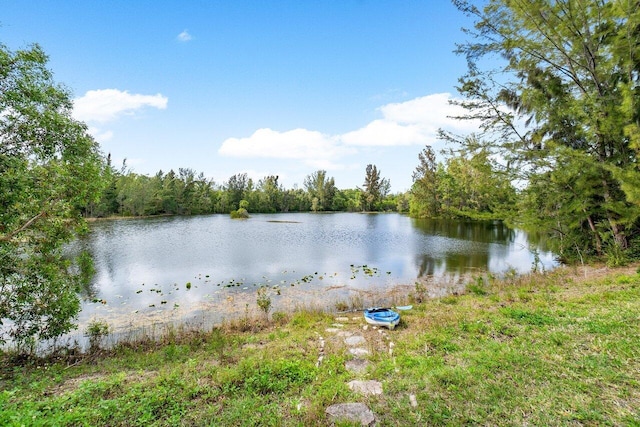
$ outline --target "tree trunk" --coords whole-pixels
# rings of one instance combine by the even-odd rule
[[[615,243],[623,250],[628,248],[628,242],[624,225],[619,225],[612,215],[614,214],[610,209],[606,209],[607,218],[609,222],[610,227],[613,234]],[[611,203],[611,196],[609,190],[609,185],[606,179],[603,180],[604,195],[605,203]]]
[[[598,233],[594,223],[593,220],[590,215],[587,215],[587,220],[590,228],[593,233],[594,237],[596,241],[596,248],[598,255],[602,255],[602,244],[601,239]]]

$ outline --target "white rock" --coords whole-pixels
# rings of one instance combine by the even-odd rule
[[[409,397],[410,403],[413,408],[416,408],[418,405],[416,397],[414,394],[410,394]]]
[[[361,345],[366,343],[366,339],[362,336],[358,335],[355,335],[348,337],[345,339],[345,343],[350,346],[356,346]]]
[[[352,348],[348,350],[352,355],[357,356],[362,356],[369,355],[369,351],[363,348]]]
[[[329,418],[329,422],[343,422],[360,423],[361,426],[372,426],[375,422],[375,417],[372,411],[367,406],[362,403],[343,403],[329,406],[325,411]]]
[[[351,390],[366,396],[373,395],[381,395],[383,392],[382,385],[379,381],[369,380],[363,381],[357,380],[353,380],[347,384],[350,389]]]
[[[362,359],[355,358],[357,359],[350,360],[345,363],[345,367],[347,371],[353,372],[358,374],[361,373],[365,372],[369,364],[370,363],[366,360]]]

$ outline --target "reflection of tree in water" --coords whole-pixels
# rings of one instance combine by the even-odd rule
[[[445,253],[442,258],[437,259],[429,255],[418,256],[416,260],[418,265],[418,277],[448,274],[453,274],[460,275],[475,270],[486,270],[489,264],[489,251],[476,251],[472,253]]]
[[[94,257],[89,244],[85,241],[81,241],[77,240],[74,244],[68,247],[65,251],[65,257],[71,262],[71,271],[77,276],[78,292],[83,300],[89,300],[93,299],[97,296],[98,292],[93,280],[97,272],[94,265]]]
[[[90,253],[94,261],[95,272],[88,283],[82,284],[80,294],[85,300],[91,300],[97,297],[99,291],[95,280],[93,280],[98,274],[105,275],[109,278],[109,282],[114,283],[118,268],[118,263],[116,259],[119,254],[104,250],[105,246],[109,247],[110,245],[105,245],[105,242],[114,242],[118,241],[118,236],[124,232],[121,228],[126,225],[117,221],[109,221],[99,222],[92,224],[92,230],[89,235],[82,239],[82,249]]]
[[[476,270],[486,270],[490,264],[491,257],[504,257],[508,251],[508,245],[516,241],[517,232],[509,228],[499,221],[466,221],[435,219],[414,219],[413,224],[416,229],[428,236],[438,236],[446,239],[433,241],[440,242],[439,247],[435,247],[428,253],[418,254],[416,260],[418,268],[418,277],[434,275],[452,274],[457,275]],[[451,241],[451,246],[447,245],[447,239],[454,239],[468,242],[469,246],[462,247]],[[500,246],[490,248],[488,244],[496,244]]]
[[[530,247],[534,248],[541,251],[549,252],[553,250],[554,246],[553,238],[551,238],[548,234],[532,232],[523,232],[525,237]]]
[[[434,235],[471,241],[485,243],[500,243],[504,244],[511,243],[515,240],[516,232],[499,221],[469,221],[438,219],[413,219],[412,221],[415,228],[428,235]]]
[[[419,271],[418,272],[418,277],[431,276],[436,275],[436,271],[439,275],[445,268],[444,263],[445,263],[443,259],[436,259],[432,257],[427,255],[422,256],[418,256],[416,261],[417,261]]]
[[[96,298],[98,294],[98,290],[93,281],[81,281],[80,294],[83,300],[88,301],[92,300]]]

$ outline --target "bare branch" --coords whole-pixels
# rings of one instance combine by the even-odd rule
[[[7,242],[14,238],[15,236],[29,228],[29,227],[48,212],[46,210],[39,213],[35,216],[30,219],[17,229],[3,236],[0,236],[0,242]]]

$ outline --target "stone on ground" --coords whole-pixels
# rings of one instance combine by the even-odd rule
[[[355,336],[350,336],[346,338],[345,339],[345,343],[350,346],[356,346],[361,345],[366,343],[366,339],[362,336],[358,335],[353,335]]]
[[[382,388],[382,384],[378,381],[370,380],[363,381],[357,380],[353,380],[347,384],[350,389],[351,390],[366,396],[373,395],[381,395],[383,392]]]
[[[414,394],[410,394],[409,397],[410,403],[413,408],[416,408],[418,405],[416,397]]]
[[[365,372],[367,368],[369,363],[367,360],[361,359],[356,358],[348,361],[345,363],[345,367],[348,371],[360,374],[361,373]]]
[[[375,417],[372,411],[363,403],[343,403],[329,406],[325,411],[331,422],[356,422],[363,426],[372,426],[375,422]]]
[[[367,349],[361,348],[351,348],[352,349],[349,349],[350,354],[351,354],[357,357],[369,355],[369,351]]]

